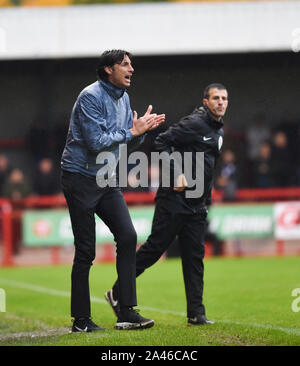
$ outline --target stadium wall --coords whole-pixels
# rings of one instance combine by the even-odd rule
[[[277,200],[268,202],[215,203],[209,210],[208,220],[209,224],[207,233],[205,237],[206,257],[214,255],[233,256],[268,256],[299,255],[300,251],[299,240],[300,236],[299,201],[281,201]],[[2,242],[0,246],[0,266],[49,263],[56,264],[72,261],[73,251],[73,237],[70,219],[66,207],[66,203],[62,195],[41,197],[35,196],[26,198],[15,207],[15,203],[0,198],[0,230]],[[125,199],[129,205],[130,213],[137,232],[139,245],[145,242],[151,230],[151,225],[154,209],[154,193],[125,193]],[[115,248],[113,237],[106,226],[97,218],[96,223],[97,261],[115,261]],[[176,239],[167,252],[167,256],[179,256],[179,251],[178,243]],[[294,193],[281,189],[282,195],[292,198]],[[278,192],[267,190],[270,195],[275,194],[279,199]]]
[[[300,1],[287,1],[231,2],[188,2],[184,3],[170,2],[165,3],[161,2],[130,4],[112,4],[59,7],[40,7],[1,8],[0,13],[0,58],[5,59],[21,58],[74,57],[95,57],[100,50],[111,48],[126,48],[139,55],[203,53],[288,51],[300,44],[298,32],[299,26],[298,15],[300,11]]]

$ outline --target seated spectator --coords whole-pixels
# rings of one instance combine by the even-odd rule
[[[0,156],[0,196],[2,195],[3,191],[3,187],[5,182],[8,177],[11,170],[11,169],[9,166],[8,160],[6,155],[2,154]]]
[[[3,196],[13,200],[17,201],[28,196],[31,192],[31,188],[29,183],[20,169],[16,168],[14,168],[10,173],[7,179],[4,184],[3,191]]]
[[[260,147],[262,142],[270,138],[270,130],[266,123],[265,116],[262,114],[258,114],[250,125],[246,132],[246,137],[248,153],[248,158],[252,161],[257,158],[259,153]]]
[[[255,187],[259,187],[264,188],[273,186],[272,174],[271,169],[271,146],[269,142],[266,141],[261,144],[258,157],[254,160],[253,173],[253,179]]]
[[[297,120],[289,110],[286,110],[281,116],[279,123],[275,126],[274,132],[276,131],[280,131],[284,133],[285,134],[288,141],[288,147],[291,152],[292,156],[292,158],[296,158],[296,155],[298,151],[298,128],[299,124]],[[296,162],[296,159],[294,159],[294,162]]]
[[[60,190],[59,180],[58,175],[54,168],[54,165],[52,160],[48,158],[43,158],[38,164],[38,168],[33,180],[33,190],[35,194],[42,195],[50,195],[57,194]]]
[[[273,183],[275,187],[286,187],[294,183],[295,173],[293,168],[292,159],[292,155],[289,148],[288,144],[288,140],[286,134],[281,131],[277,131],[273,136],[272,142],[271,163],[271,169],[272,173]]]
[[[216,180],[216,189],[221,189],[224,195],[223,198],[225,200],[234,200],[236,192],[238,186],[238,182],[237,169],[235,161],[235,155],[232,150],[228,149],[223,152],[221,164],[220,168],[220,172]]]

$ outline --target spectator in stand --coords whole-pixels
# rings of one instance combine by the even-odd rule
[[[274,187],[286,187],[295,183],[295,175],[292,162],[292,155],[289,148],[288,141],[287,137],[285,133],[281,131],[277,131],[273,136],[272,141],[271,163],[271,167],[273,182]]]
[[[260,148],[262,142],[270,138],[271,133],[269,127],[267,126],[264,114],[258,114],[250,125],[246,132],[246,137],[248,153],[248,158],[252,161],[258,157]]]
[[[4,184],[8,177],[11,170],[11,168],[10,168],[7,156],[5,154],[1,154],[0,157],[0,197],[3,193],[3,188]]]
[[[253,169],[253,178],[254,186],[257,187],[263,188],[272,187],[273,185],[272,175],[271,168],[271,147],[270,142],[266,141],[261,144],[258,157],[254,160]]]
[[[33,190],[35,194],[42,195],[51,195],[56,194],[60,192],[60,183],[58,174],[55,170],[53,161],[49,158],[43,158],[38,164],[38,168],[34,177],[33,184]]]
[[[4,184],[3,191],[3,196],[13,200],[17,201],[28,196],[31,192],[31,188],[29,183],[28,181],[24,176],[23,172],[19,169],[18,168],[14,168],[10,173],[8,177],[8,178]]]
[[[236,191],[238,186],[238,176],[237,171],[236,160],[235,155],[233,151],[228,149],[223,152],[221,165],[219,174],[216,181],[216,188],[222,190],[224,195],[223,199],[227,201],[235,200]]]
[[[298,151],[298,135],[297,137],[298,131],[298,127],[299,125],[296,118],[294,118],[293,114],[289,111],[285,111],[282,115],[279,122],[276,126],[276,131],[282,131],[286,135],[288,142],[288,147],[292,155],[291,157],[295,160],[292,162],[297,163],[296,155]]]

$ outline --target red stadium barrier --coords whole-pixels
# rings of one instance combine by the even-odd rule
[[[2,224],[3,251],[3,255],[2,264],[4,266],[12,266],[13,264],[12,250],[13,246],[13,239],[12,232],[13,234],[12,225],[12,219],[13,211],[11,202],[9,200],[0,198],[0,205]]]
[[[292,200],[296,200],[300,199],[300,187],[290,187],[286,188],[249,188],[239,189],[236,191],[235,200],[232,202],[259,201],[273,201]],[[223,192],[219,190],[212,190],[212,201],[217,202],[223,201]]]
[[[67,207],[63,194],[51,196],[31,196],[18,201],[11,201],[4,198],[0,198],[0,216],[2,224],[2,240],[3,244],[2,251],[2,266],[10,266],[14,265],[13,257],[14,239],[17,235],[14,231],[14,220],[20,220],[24,209],[35,208]],[[300,199],[300,187],[292,187],[288,188],[275,188],[253,189],[239,189],[236,193],[236,198],[235,203],[244,202],[271,201],[294,200]],[[150,204],[154,204],[155,192],[124,192],[124,197],[128,205]],[[212,202],[223,202],[223,192],[213,189],[212,196]],[[55,247],[52,252],[53,264],[59,264],[59,248]],[[277,248],[277,255],[282,255],[283,251],[283,242],[276,242]]]
[[[275,201],[300,199],[300,187],[290,187],[286,188],[277,188],[243,189],[236,190],[236,200],[233,202],[250,201]],[[63,194],[48,196],[30,196],[19,201],[18,206],[26,208],[52,207],[67,206]],[[135,204],[154,204],[155,192],[124,192],[124,197],[128,205]],[[219,190],[212,190],[212,202],[219,202],[223,201],[223,192]]]
[[[236,199],[240,201],[245,200],[251,201],[252,200],[283,200],[300,199],[300,187],[289,187],[287,188],[274,188],[252,189],[239,189],[236,194]]]

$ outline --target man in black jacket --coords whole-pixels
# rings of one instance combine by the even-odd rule
[[[154,264],[168,248],[177,235],[181,250],[182,266],[186,293],[188,325],[196,325],[213,323],[206,318],[205,309],[203,304],[204,240],[207,211],[206,206],[210,204],[214,172],[223,142],[223,120],[228,104],[228,96],[226,88],[221,84],[213,83],[204,89],[203,106],[194,110],[191,114],[181,119],[178,124],[172,126],[165,132],[160,134],[155,141],[155,147],[158,151],[170,153],[176,151],[183,155],[190,152],[192,157],[191,174],[186,174],[186,167],[183,166],[183,173],[174,168],[175,179],[176,184],[172,187],[159,187],[156,197],[156,204],[151,233],[147,240],[136,253],[136,276],[140,275],[147,268]],[[204,185],[201,197],[191,197],[192,187],[186,176],[195,176],[197,161],[197,152],[204,152],[204,168],[202,172],[204,176]],[[119,312],[118,295],[118,282],[117,280],[112,289],[106,292],[105,297],[117,316]]]

